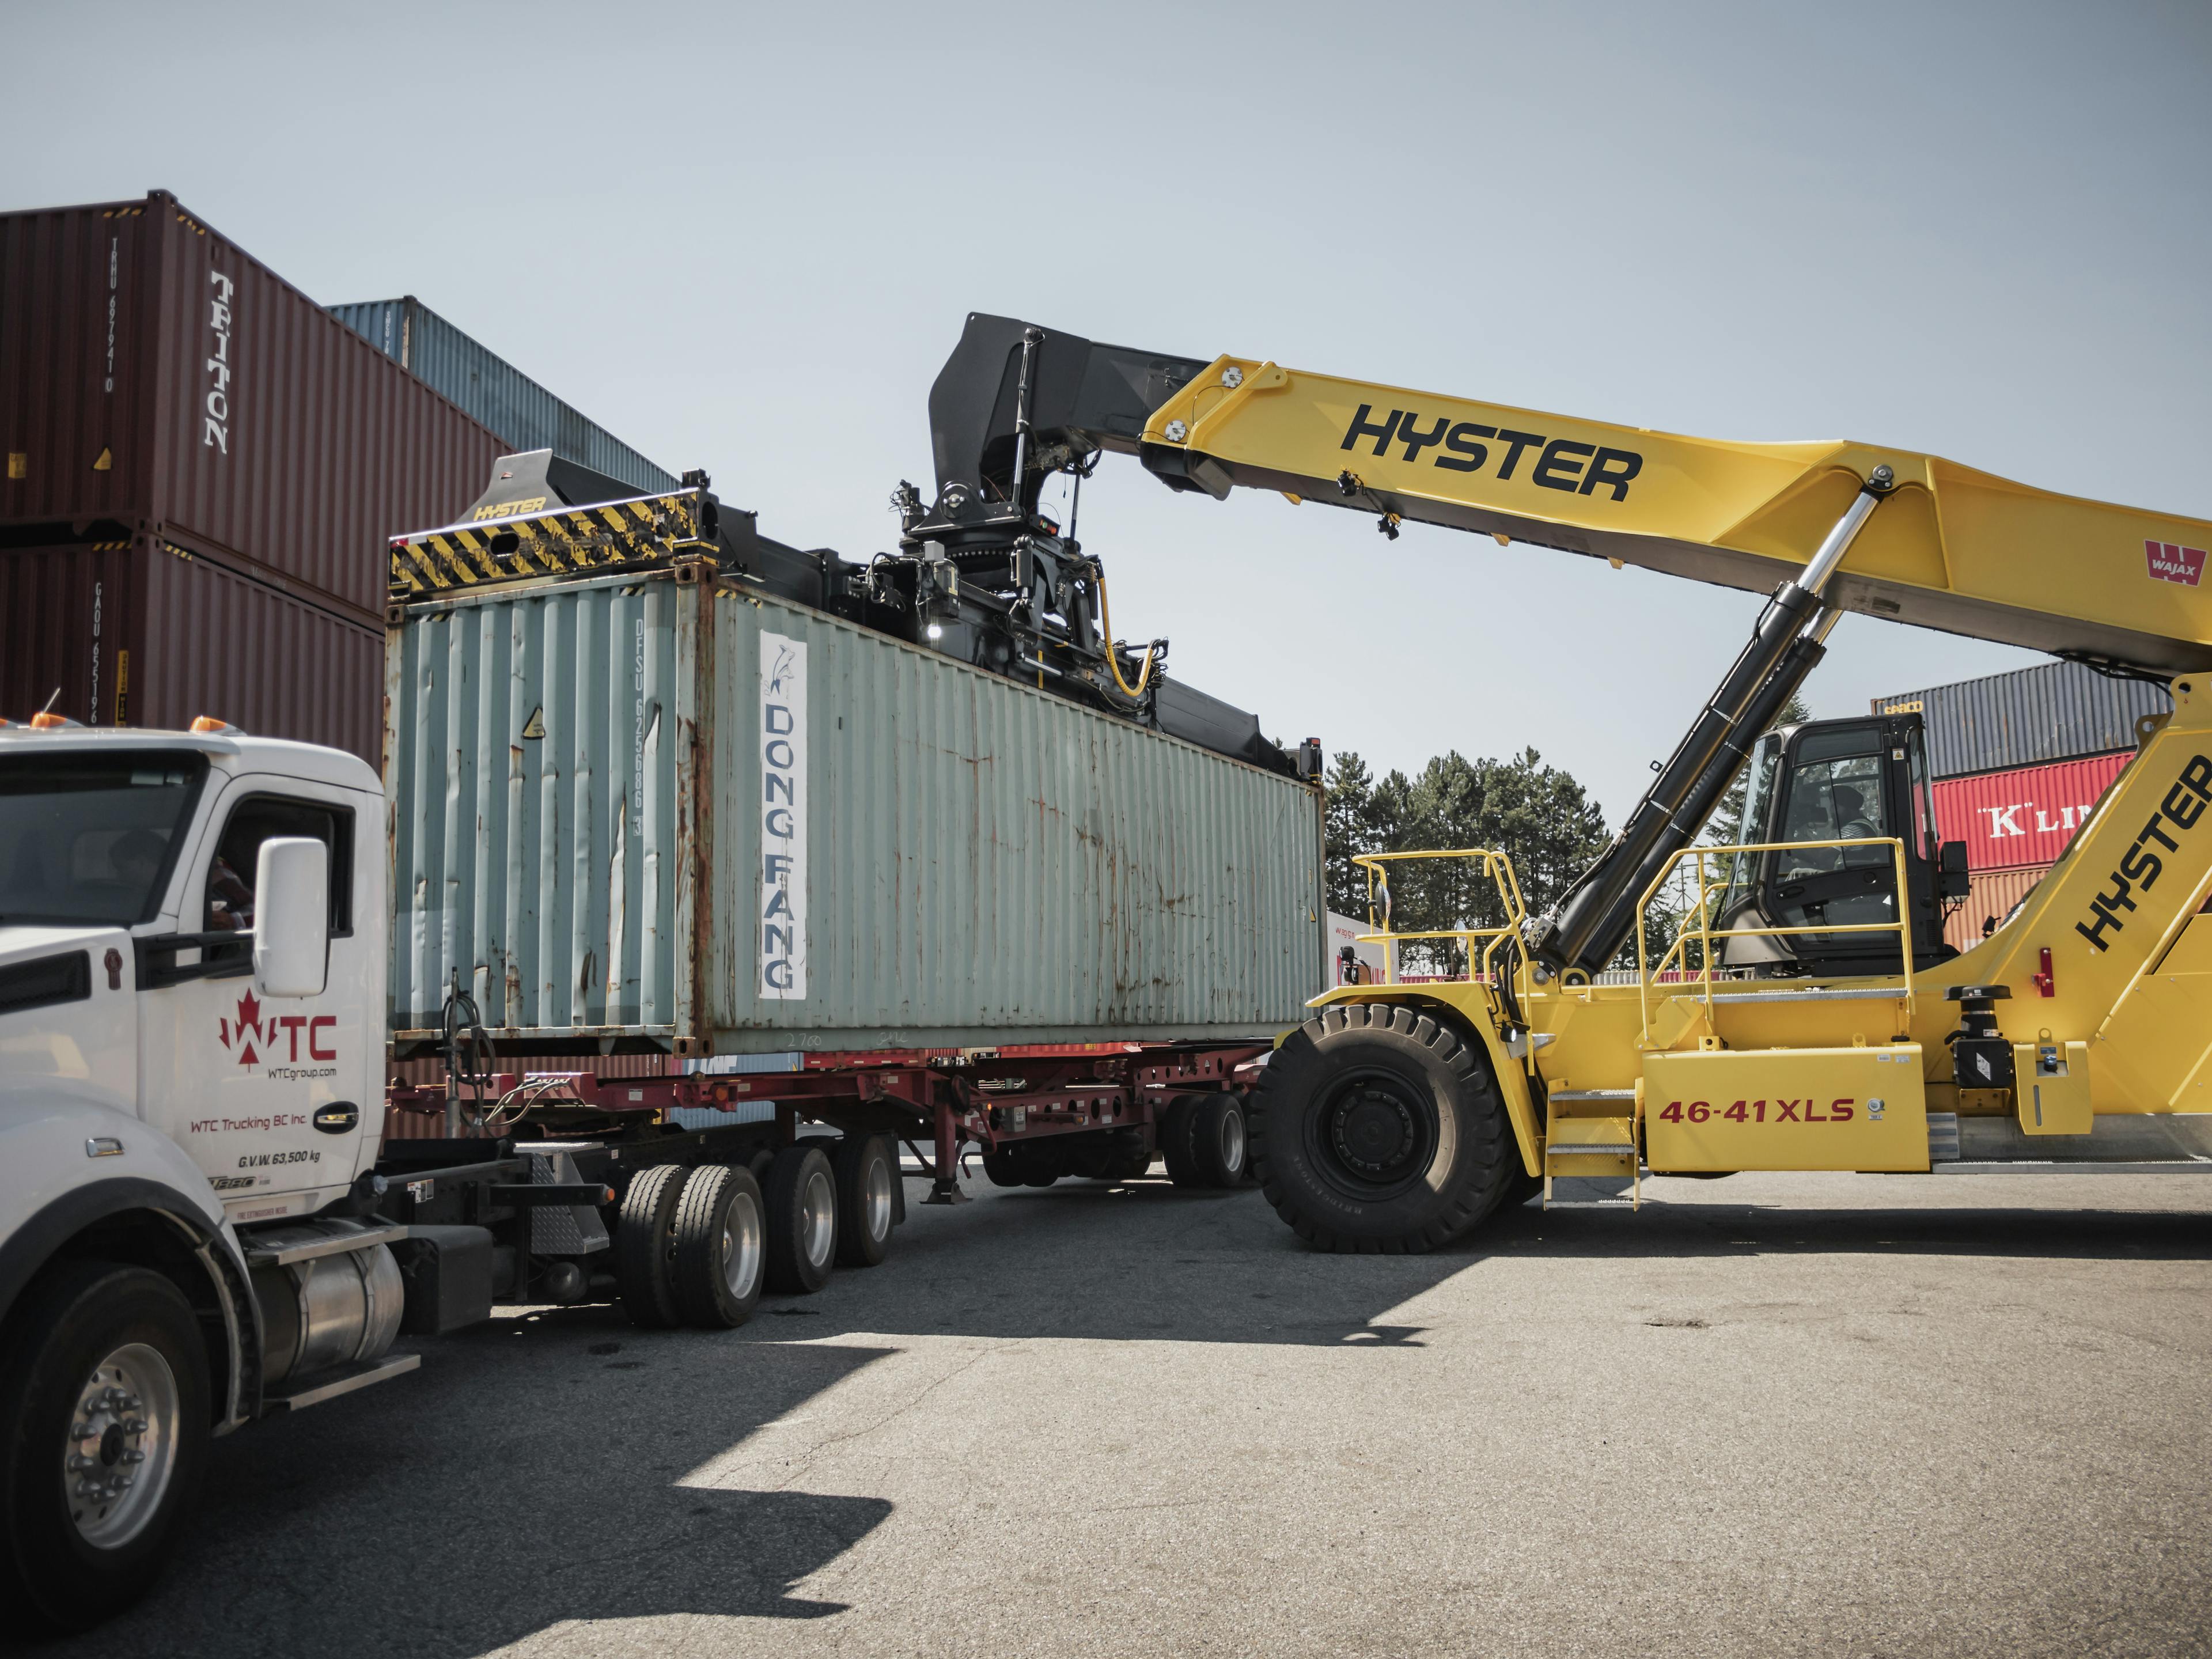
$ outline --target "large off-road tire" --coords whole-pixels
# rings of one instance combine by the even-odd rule
[[[1411,1253],[1432,1249],[1489,1217],[1504,1195],[1518,1164],[1510,1124],[1485,1059],[1450,1029],[1402,1004],[1353,1002],[1330,1006],[1286,1039],[1262,1072],[1247,1116],[1255,1168],[1267,1199],[1300,1237],[1325,1249],[1371,1253]]]
[[[1230,1091],[1201,1097],[1192,1115],[1190,1132],[1193,1158],[1205,1185],[1223,1189],[1240,1188],[1249,1182],[1250,1172],[1248,1124],[1243,1096]]]
[[[684,1165],[665,1164],[642,1169],[632,1176],[621,1203],[611,1252],[618,1295],[625,1313],[640,1328],[658,1329],[675,1327],[681,1320],[672,1276],[678,1205],[690,1170]]]
[[[1199,1188],[1211,1184],[1197,1150],[1195,1136],[1196,1116],[1212,1097],[1200,1093],[1187,1093],[1176,1097],[1168,1105],[1158,1121],[1158,1146],[1167,1174],[1174,1186]]]
[[[777,1294],[811,1294],[828,1282],[835,1264],[837,1227],[836,1181],[829,1159],[817,1145],[800,1143],[780,1149],[770,1166],[765,1193],[768,1213],[767,1288]]]
[[[88,1628],[143,1595],[179,1540],[198,1492],[210,1437],[210,1370],[204,1340],[190,1304],[170,1280],[146,1269],[88,1261],[64,1267],[29,1293],[10,1318],[0,1357],[0,1639]]]
[[[836,1261],[843,1267],[865,1267],[880,1264],[888,1255],[896,1206],[896,1188],[900,1176],[894,1146],[889,1137],[847,1135],[839,1142],[832,1157],[837,1198]]]
[[[702,1329],[734,1328],[750,1319],[762,1294],[765,1273],[767,1215],[762,1193],[749,1168],[711,1164],[694,1170],[684,1182],[676,1212],[670,1278],[677,1308],[684,1322]]]

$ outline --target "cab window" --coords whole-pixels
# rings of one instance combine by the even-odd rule
[[[263,842],[276,837],[308,837],[322,841],[330,850],[329,927],[333,938],[350,933],[350,867],[352,811],[319,803],[276,797],[252,797],[236,805],[225,825],[209,871],[205,890],[204,928],[209,932],[250,933],[253,927],[258,854]]]
[[[1787,816],[1780,839],[1791,842],[1852,840],[1882,836],[1887,819],[1883,784],[1883,762],[1877,733],[1850,732],[1815,733],[1801,745],[1789,781]],[[1781,855],[1784,878],[1863,866],[1885,866],[1892,862],[1889,850],[1878,846],[1846,848],[1809,848]],[[1852,747],[1866,752],[1837,752]]]

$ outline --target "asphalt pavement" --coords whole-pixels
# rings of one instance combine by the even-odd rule
[[[722,1334],[637,1332],[611,1308],[504,1311],[485,1328],[429,1344],[419,1374],[221,1442],[196,1535],[151,1601],[54,1654],[135,1656],[1114,1655],[1592,1654],[2135,1655],[2212,1652],[2212,1178],[1743,1176],[1653,1182],[1644,1212],[1518,1211],[1455,1248],[1422,1258],[1324,1257],[1303,1248],[1257,1195],[1074,1182],[909,1212],[889,1261]]]

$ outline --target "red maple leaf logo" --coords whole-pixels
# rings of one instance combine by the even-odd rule
[[[237,1005],[235,1023],[227,1019],[219,1022],[220,1038],[226,1048],[232,1047],[234,1039],[240,1049],[239,1065],[250,1067],[258,1063],[258,1057],[253,1044],[257,1042],[268,1042],[273,1034],[273,1024],[266,1030],[263,1025],[260,1005],[249,988],[241,994]]]

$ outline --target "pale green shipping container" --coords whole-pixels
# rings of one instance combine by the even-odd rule
[[[496,1041],[537,1052],[665,1048],[678,1054],[1268,1036],[1293,1024],[1326,981],[1319,789],[690,569],[475,591],[398,611],[388,636],[386,763],[393,869],[392,1030],[404,1046],[431,1036],[456,973]]]

